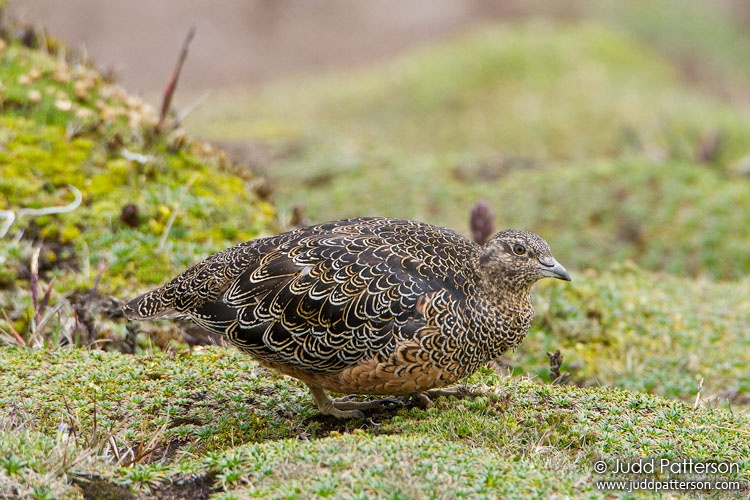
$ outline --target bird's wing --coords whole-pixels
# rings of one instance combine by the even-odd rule
[[[427,296],[440,291],[454,294],[461,300],[466,286],[466,275],[461,271],[472,250],[471,243],[451,231],[410,222],[373,219],[358,219],[356,224],[342,225],[345,221],[315,227],[283,238],[258,240],[247,248],[236,250],[256,257],[244,260],[242,273],[226,272],[221,276],[236,275],[219,297],[200,301],[195,307],[183,308],[191,300],[183,298],[181,308],[195,322],[208,330],[225,334],[241,348],[262,359],[318,372],[336,372],[363,359],[388,355],[400,340],[411,338],[427,321],[418,304]]]
[[[166,284],[136,297],[122,306],[122,310],[126,317],[137,320],[188,318],[190,312],[206,303],[219,300],[226,290],[248,266],[252,266],[259,258],[255,245],[256,241],[250,241],[217,253],[193,266]],[[281,238],[277,236],[266,240]]]

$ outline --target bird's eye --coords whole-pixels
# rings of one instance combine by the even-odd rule
[[[520,256],[525,254],[526,252],[526,247],[521,244],[518,244],[518,243],[513,246],[513,250],[516,255]]]

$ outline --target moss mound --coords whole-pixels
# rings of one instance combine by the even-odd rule
[[[0,288],[0,307],[8,316],[0,319],[0,330],[26,335],[30,328],[28,309],[38,306],[30,289],[40,280],[38,298],[42,298],[44,284],[54,280],[51,307],[67,307],[69,301],[59,295],[95,288],[98,295],[129,293],[133,288],[165,280],[201,257],[232,244],[276,230],[275,207],[256,192],[262,180],[240,165],[232,164],[221,151],[191,139],[178,126],[157,127],[158,117],[150,107],[109,80],[90,65],[51,41],[40,50],[26,46],[23,39],[0,40],[0,201],[2,237],[0,241]],[[31,261],[36,248],[40,252],[33,271]]]

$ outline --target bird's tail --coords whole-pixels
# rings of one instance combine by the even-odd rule
[[[129,301],[122,306],[122,311],[127,318],[133,320],[158,319],[172,319],[181,317],[181,315],[175,308],[172,300],[165,296],[165,287],[161,287],[145,293]]]

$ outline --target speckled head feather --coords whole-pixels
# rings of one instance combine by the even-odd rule
[[[507,229],[496,234],[484,245],[479,255],[479,265],[480,273],[487,276],[487,286],[504,288],[511,292],[518,293],[525,289],[529,289],[538,280],[545,277],[551,277],[571,281],[569,273],[555,260],[546,241],[536,234],[525,231],[513,229]]]
[[[341,417],[357,416],[359,412],[329,399],[323,390],[346,393],[408,395],[449,384],[474,372],[483,363],[518,345],[525,335],[533,315],[529,290],[536,280],[549,276],[570,281],[569,273],[553,258],[547,243],[536,234],[515,230],[501,231],[481,247],[451,230],[419,222],[381,218],[356,218],[302,228],[276,236],[249,241],[213,255],[161,287],[133,299],[122,308],[127,317],[134,319],[175,317],[188,319],[208,330],[226,336],[231,342],[263,363],[304,381],[310,388],[322,412]]]

